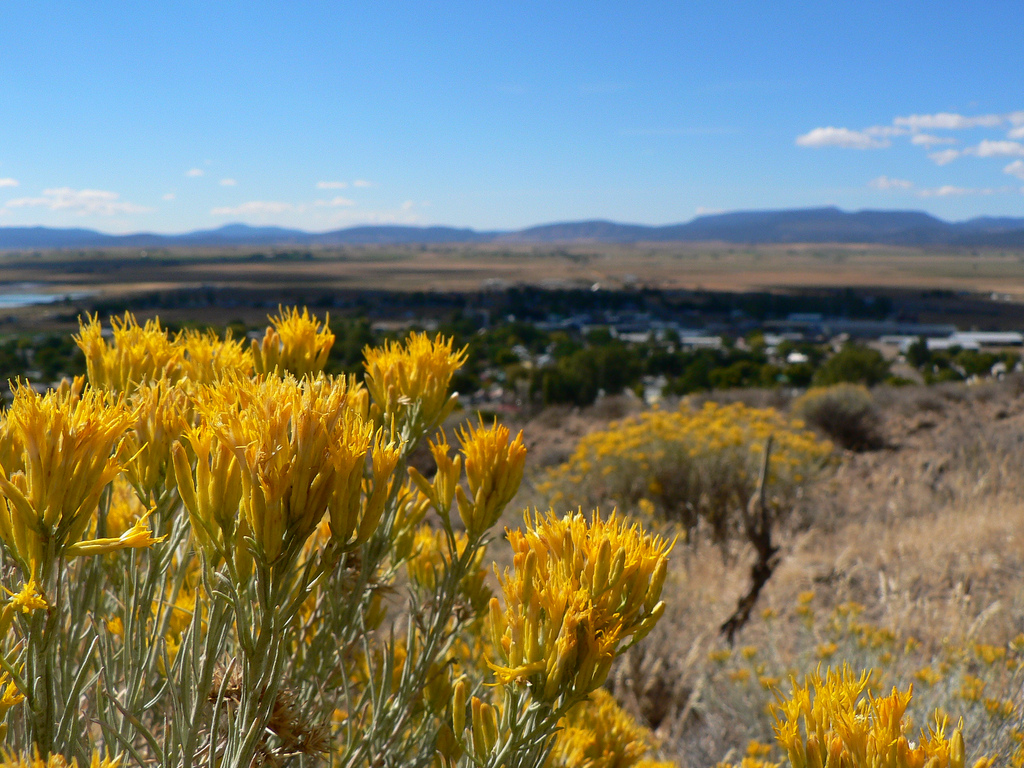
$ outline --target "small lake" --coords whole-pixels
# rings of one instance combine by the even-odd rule
[[[35,284],[9,284],[0,287],[0,310],[9,309],[60,302],[66,300],[76,300],[90,296],[94,292],[88,291],[45,293],[40,291],[41,285]]]

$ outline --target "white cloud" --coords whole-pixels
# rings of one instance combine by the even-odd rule
[[[723,213],[725,209],[714,208],[702,206],[698,206],[695,211],[695,215],[697,216],[714,215]]]
[[[870,187],[880,190],[910,190],[914,186],[913,182],[906,180],[888,177],[883,175],[869,182]]]
[[[312,204],[317,207],[329,207],[352,206],[356,205],[355,201],[338,195],[330,200],[317,200]]]
[[[1003,172],[1006,174],[1011,175],[1024,180],[1024,161],[1019,159],[1010,163],[1004,167]]]
[[[404,211],[410,211],[415,207],[415,203],[411,200],[407,200],[402,204],[401,209]]]
[[[948,149],[929,154],[928,157],[938,165],[942,166],[947,164],[958,158],[961,154],[959,150],[953,149]]]
[[[216,207],[211,210],[211,215],[220,216],[270,215],[291,212],[298,210],[293,204],[285,202],[263,201],[251,201],[232,207]]]
[[[967,188],[951,185],[945,185],[937,188],[925,189],[919,190],[917,194],[921,197],[941,197],[971,195],[991,195],[996,193],[1001,190],[989,188]]]
[[[1024,139],[1024,124],[1014,128],[1007,133],[1007,137],[1010,139]]]
[[[937,114],[913,115],[902,117],[896,117],[893,122],[895,126],[907,128],[913,131],[928,130],[953,130],[980,127],[996,127],[1002,124],[1005,118],[1003,115],[991,114],[968,117],[954,113],[935,113]]]
[[[1024,145],[1016,141],[1000,140],[986,140],[981,141],[976,147],[971,147],[964,150],[964,154],[971,154],[980,157],[991,157],[1024,156]]]
[[[371,182],[362,179],[358,179],[352,182],[352,186],[359,188],[364,188],[373,186]]]
[[[192,178],[205,176],[205,170],[198,168],[193,168],[188,170],[185,175]]]
[[[956,143],[956,139],[949,137],[940,137],[924,133],[919,133],[912,136],[911,140],[912,144],[922,146],[929,148],[933,146],[940,145],[952,144]]]
[[[19,186],[19,182],[12,178],[0,178],[0,188],[11,188]]]
[[[322,189],[343,189],[348,187],[348,183],[343,181],[318,181],[315,188]]]
[[[220,186],[237,186],[237,181],[232,178],[224,178],[219,181]]]
[[[864,149],[883,148],[890,145],[890,141],[886,138],[878,138],[864,131],[857,131],[829,126],[816,128],[805,134],[797,137],[795,142],[798,146],[816,148],[832,146],[856,149]]]
[[[167,193],[163,195],[161,199],[167,201],[171,201],[175,200],[176,195],[173,193]]]
[[[152,211],[153,209],[120,200],[120,196],[116,193],[107,191],[86,189],[82,190],[75,190],[68,187],[45,189],[40,197],[28,197],[9,200],[5,206],[10,208],[41,207],[56,211],[67,211],[80,215],[107,215],[144,213]]]

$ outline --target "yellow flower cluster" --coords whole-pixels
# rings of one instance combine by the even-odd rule
[[[15,555],[25,573],[39,577],[41,569],[59,558],[108,552],[129,547],[144,547],[154,543],[144,519],[115,539],[82,540],[92,525],[101,493],[124,468],[116,453],[133,417],[122,397],[114,398],[104,392],[91,389],[83,393],[51,391],[42,396],[26,385],[16,388],[14,400],[1,427],[3,445],[19,449],[6,451],[0,471],[0,538]]]
[[[301,313],[294,307],[286,310],[280,307],[280,314],[269,318],[271,324],[260,343],[252,341],[252,356],[256,374],[272,373],[283,374],[287,372],[299,378],[308,375],[314,375],[322,371],[335,340],[335,335],[328,329],[329,317],[322,324],[304,308]]]
[[[526,529],[506,531],[514,554],[514,574],[505,573],[501,581],[506,607],[503,614],[496,599],[491,600],[490,615],[492,637],[503,663],[491,665],[501,683],[529,683],[534,698],[551,702],[562,696],[581,697],[603,684],[616,655],[647,634],[665,611],[660,595],[666,577],[671,544],[658,537],[649,536],[636,524],[631,525],[614,513],[605,521],[596,512],[590,525],[581,512],[560,517],[551,513],[526,517]]]
[[[85,355],[89,381],[92,387],[122,392],[130,391],[144,382],[166,379],[176,382],[181,376],[181,351],[160,324],[159,319],[149,320],[140,326],[132,315],[127,312],[123,318],[111,317],[113,345],[107,343],[97,316],[88,317],[88,323],[80,323],[80,331],[74,339]]]
[[[412,333],[404,343],[388,342],[377,348],[367,347],[364,351],[366,382],[374,403],[385,423],[395,422],[398,427],[413,433],[427,432],[442,421],[456,404],[456,394],[448,395],[452,376],[466,359],[466,350],[452,351],[452,340],[439,335],[432,340],[424,333]]]
[[[937,716],[934,725],[914,744],[907,737],[908,724],[903,717],[912,696],[912,688],[902,693],[894,688],[889,696],[877,697],[865,695],[869,679],[868,673],[856,676],[848,666],[838,669],[827,669],[824,677],[817,673],[810,674],[802,685],[793,680],[791,694],[775,705],[776,735],[793,768],[925,768],[965,768],[965,747],[961,728],[946,736],[947,720]],[[983,757],[974,762],[975,768],[988,768],[993,761]]]
[[[482,424],[458,431],[458,435],[465,460],[464,464],[469,490],[468,496],[461,486],[456,486],[456,495],[460,516],[470,538],[477,538],[496,523],[502,512],[515,495],[521,482],[525,463],[526,451],[521,430],[511,442],[509,428],[496,422],[489,428]]]
[[[184,379],[200,383],[211,383],[229,375],[249,375],[253,368],[253,359],[240,342],[233,341],[229,332],[223,340],[211,332],[187,331],[170,336],[158,319],[148,320],[141,326],[129,312],[122,318],[111,317],[111,344],[107,340],[97,316],[88,317],[88,323],[80,322],[79,334],[74,339],[85,355],[89,384],[95,388],[129,393],[147,382],[164,381],[172,384]]]
[[[599,688],[586,700],[576,705],[563,719],[546,768],[634,768],[642,763],[652,767],[659,763],[644,759],[655,745],[653,734],[627,714],[606,690]]]
[[[767,481],[769,498],[786,501],[830,455],[831,444],[816,437],[799,422],[789,421],[774,409],[754,409],[739,403],[725,405],[709,402],[697,410],[684,403],[678,411],[650,410],[584,436],[567,462],[551,470],[537,488],[556,506],[570,500],[592,505],[613,503],[631,509],[647,509],[692,528],[702,516],[720,537],[728,533],[735,512],[744,510],[757,482],[762,450],[768,437],[774,439]]]
[[[366,392],[353,381],[320,376],[299,381],[289,375],[239,379],[230,386],[207,387],[196,395],[200,424],[186,435],[198,458],[195,480],[186,453],[180,442],[174,450],[174,468],[181,496],[191,518],[198,541],[217,557],[223,557],[248,536],[255,542],[257,554],[268,566],[295,556],[328,511],[333,537],[345,546],[365,542],[375,530],[393,483],[392,475],[399,458],[399,446],[367,422]],[[372,452],[372,478],[364,498],[363,464]],[[239,497],[241,514],[236,523],[234,501]]]

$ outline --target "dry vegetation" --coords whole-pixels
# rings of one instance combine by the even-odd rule
[[[580,288],[599,283],[605,288],[648,286],[664,289],[700,289],[716,291],[745,291],[825,288],[942,289],[1024,297],[1024,253],[1006,250],[941,250],[855,245],[803,245],[749,246],[707,243],[614,245],[590,243],[531,245],[509,243],[466,246],[375,246],[305,249],[300,253],[276,253],[270,248],[253,259],[253,249],[190,249],[149,251],[70,251],[0,254],[0,283],[33,283],[47,292],[95,291],[99,298],[121,297],[144,292],[214,288],[256,292],[272,287],[279,292],[312,288],[319,290],[476,291],[511,285],[530,285],[551,288]],[[46,307],[17,310],[35,317],[47,315]]]
[[[740,634],[731,655],[718,630],[745,589],[751,550],[739,546],[725,553],[707,543],[675,548],[668,613],[644,647],[635,649],[616,667],[610,686],[619,700],[660,736],[665,756],[683,765],[712,765],[724,758],[738,763],[751,739],[772,741],[771,721],[764,712],[772,684],[788,691],[787,674],[845,662],[879,670],[878,687],[916,685],[916,726],[924,725],[928,707],[942,707],[954,719],[965,715],[970,755],[985,749],[1017,764],[1021,702],[1020,672],[1007,672],[1024,627],[1024,474],[1024,386],[1014,379],[977,386],[912,387],[874,390],[885,446],[876,450],[838,453],[834,467],[816,480],[803,499],[800,523],[789,528],[782,541],[782,563],[761,595],[754,619]],[[566,460],[578,438],[640,407],[634,400],[606,400],[590,411],[548,410],[523,425],[537,478],[543,466]],[[780,393],[745,392],[723,397],[788,408]],[[973,698],[964,693],[980,679],[988,682],[984,693]],[[994,666],[984,660],[989,653],[1000,655]]]

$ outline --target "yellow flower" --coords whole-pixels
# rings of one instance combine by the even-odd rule
[[[257,374],[274,373],[281,375],[290,373],[299,378],[320,373],[325,365],[336,336],[328,329],[329,316],[323,324],[304,307],[301,314],[295,307],[287,309],[279,308],[279,315],[270,317],[271,326],[267,328],[262,343],[252,342],[252,353],[255,370]]]
[[[183,442],[176,442],[172,448],[171,455],[177,487],[184,506],[190,516],[192,536],[196,542],[214,562],[229,556],[241,543],[242,531],[236,531],[238,513],[242,495],[241,468],[231,448],[216,438],[208,423],[187,430],[183,437],[196,456],[195,477]]]
[[[550,702],[562,696],[579,697],[602,685],[616,655],[648,633],[666,609],[659,598],[666,578],[670,544],[613,514],[605,521],[596,512],[590,525],[581,513],[559,517],[551,513],[526,517],[526,530],[506,531],[514,554],[514,575],[505,574],[501,581],[506,607],[503,615],[495,598],[491,602],[491,624],[494,641],[504,663],[492,666],[500,683],[530,682],[537,697]]]
[[[93,387],[121,392],[130,392],[143,383],[164,379],[173,383],[182,377],[182,350],[160,325],[159,319],[148,320],[140,327],[134,316],[127,312],[123,318],[111,317],[113,345],[107,343],[97,316],[88,317],[88,325],[79,320],[79,333],[74,339],[85,355],[89,382]]]
[[[244,342],[233,340],[230,329],[222,341],[215,333],[185,330],[176,343],[182,353],[182,372],[190,381],[202,384],[214,383],[222,379],[237,376],[248,376],[253,372],[254,362],[252,351],[245,348]]]
[[[394,419],[399,429],[407,429],[411,439],[427,432],[441,422],[454,406],[457,396],[448,394],[452,375],[466,360],[466,349],[456,352],[452,350],[452,340],[438,335],[433,341],[425,334],[411,333],[404,345],[387,341],[382,347],[364,349],[364,364],[366,371],[366,384],[375,405],[385,423],[389,423]]]
[[[93,526],[100,495],[121,470],[121,464],[116,455],[118,446],[132,417],[122,398],[113,399],[99,390],[89,390],[79,395],[51,391],[41,396],[26,385],[17,388],[2,431],[11,433],[12,442],[22,450],[13,467],[0,467],[0,538],[19,558],[23,567],[38,575],[46,559],[56,559],[67,554]],[[122,546],[136,546],[126,541]]]
[[[975,643],[974,648],[975,654],[980,660],[989,665],[992,665],[1004,658],[1006,653],[1006,649],[1002,647],[979,643]]]
[[[824,766],[848,766],[855,768],[886,765],[895,768],[920,768],[925,765],[941,768],[964,768],[964,745],[961,726],[950,736],[946,736],[947,718],[936,715],[934,726],[922,734],[916,746],[905,736],[909,726],[904,718],[913,690],[901,692],[894,688],[888,697],[863,696],[869,685],[869,672],[856,677],[846,665],[840,670],[827,669],[824,679],[817,673],[810,674],[803,685],[793,681],[791,694],[773,707],[777,740],[786,753],[793,768],[820,768]]]
[[[39,594],[36,579],[32,578],[24,584],[19,592],[15,593],[5,590],[11,597],[0,610],[0,638],[6,637],[15,616],[19,613],[27,615],[36,610],[48,608],[47,601]]]
[[[586,699],[573,707],[561,722],[561,729],[556,733],[549,768],[625,768],[636,765],[656,744],[653,734],[627,714],[606,690],[599,688]]]
[[[203,390],[197,398],[200,414],[220,443],[234,453],[240,471],[242,491],[241,503],[242,517],[263,561],[271,566],[296,554],[329,509],[333,535],[346,545],[354,532],[357,544],[367,540],[376,527],[387,490],[387,481],[397,461],[397,450],[378,433],[373,453],[373,491],[360,518],[358,514],[363,467],[372,437],[372,427],[362,418],[361,390],[353,381],[323,377],[302,379],[267,375],[256,380],[240,379]],[[175,468],[180,484],[186,468],[180,450],[175,457]],[[187,490],[183,494],[186,506],[201,509],[202,505]],[[226,531],[225,521],[217,521],[221,531]]]
[[[452,458],[449,454],[450,448],[443,433],[438,439],[429,442],[429,448],[437,469],[432,481],[428,482],[415,467],[409,467],[407,471],[414,482],[437,512],[446,518],[449,514],[461,474],[462,464],[462,456]]]
[[[942,680],[942,674],[932,668],[933,667],[928,666],[917,670],[914,674],[914,678],[926,686],[931,687]]]
[[[980,700],[986,686],[986,682],[980,678],[973,675],[967,674],[963,679],[959,691],[959,696],[966,701],[976,701]]]
[[[508,428],[495,422],[490,428],[482,424],[458,431],[469,489],[468,497],[459,485],[455,487],[460,516],[471,539],[475,539],[482,535],[497,521],[505,507],[515,496],[522,478],[525,463],[526,451],[521,431],[510,443],[510,432]]]
[[[135,421],[124,442],[124,454],[130,457],[126,464],[127,474],[134,486],[147,497],[155,498],[164,487],[174,487],[174,477],[170,467],[171,445],[180,438],[188,424],[190,407],[184,390],[163,380],[145,384],[137,388],[131,399],[132,404],[135,408]]]
[[[833,642],[828,642],[817,645],[816,654],[820,659],[826,660],[832,657],[837,652],[838,648],[837,644]]]

